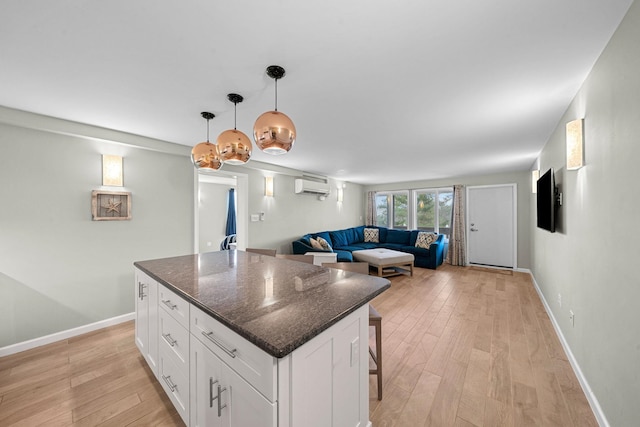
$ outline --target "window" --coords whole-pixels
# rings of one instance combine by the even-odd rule
[[[449,236],[451,229],[453,198],[453,188],[439,188],[435,189],[407,190],[394,192],[378,192],[375,197],[376,213],[376,225],[397,229],[415,229],[427,231],[431,231]]]
[[[450,187],[442,189],[428,189],[415,191],[416,201],[415,206],[416,228],[420,230],[431,231],[450,236],[453,201],[453,191]]]
[[[401,191],[403,192],[383,193],[376,193],[375,201],[376,207],[376,225],[397,229],[408,229],[409,219],[409,208],[408,204],[409,196],[409,191]]]

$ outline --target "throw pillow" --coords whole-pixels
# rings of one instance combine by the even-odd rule
[[[323,238],[318,236],[316,239],[319,244],[321,245],[322,249],[332,251],[331,245]]]
[[[309,238],[311,246],[315,249],[323,250],[324,249],[320,243],[315,239],[313,238]]]
[[[423,248],[425,249],[429,249],[431,244],[436,241],[437,237],[437,234],[429,232],[419,232],[417,238],[415,245],[417,247]]]
[[[364,242],[379,243],[379,229],[369,228],[365,228],[364,231]]]

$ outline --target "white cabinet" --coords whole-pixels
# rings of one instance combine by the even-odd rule
[[[135,304],[136,309],[135,326],[135,342],[141,353],[156,377],[158,377],[158,284],[146,274],[136,269],[135,272],[135,280],[136,284],[135,291],[136,295]]]
[[[267,353],[225,326],[198,308],[192,305],[190,313],[191,318],[190,327],[191,334],[202,342],[209,350],[246,380],[269,400],[277,401],[277,359]]]
[[[190,346],[189,321],[190,304],[162,285],[158,285],[158,303],[159,307],[158,320],[159,352],[160,359],[159,368],[159,377],[161,384],[186,425],[190,425]]]
[[[289,371],[289,383],[290,426],[320,427],[327,426],[354,427],[363,427],[368,425],[368,305],[365,305],[298,348],[290,356]],[[283,365],[280,372],[285,370]],[[285,403],[280,399],[279,404]]]
[[[368,418],[368,308],[365,304],[284,357],[276,358],[230,329],[188,300],[136,269],[136,317],[135,342],[187,426],[262,427],[313,427],[317,426],[364,427],[371,425]]]
[[[191,336],[191,426],[239,427],[252,426],[277,427],[277,404],[269,401],[195,337]]]

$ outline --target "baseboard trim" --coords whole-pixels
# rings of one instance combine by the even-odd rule
[[[48,344],[73,337],[100,329],[118,324],[135,319],[135,311],[134,312],[118,316],[82,326],[26,341],[14,344],[0,348],[0,357],[6,356],[24,351]]]
[[[537,283],[533,274],[529,272],[536,290],[550,319],[563,348],[568,357],[569,361],[593,412],[599,425],[602,427],[611,427],[598,401],[571,350],[556,320],[550,307]]]

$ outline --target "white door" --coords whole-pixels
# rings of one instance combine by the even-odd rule
[[[515,225],[516,221],[516,184],[507,185],[467,187],[467,219],[468,263],[512,268],[516,267]]]

